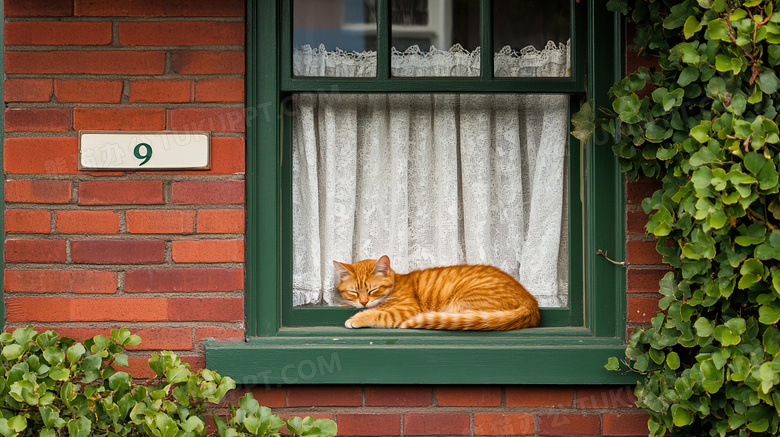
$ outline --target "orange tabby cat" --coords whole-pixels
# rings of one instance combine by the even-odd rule
[[[390,259],[383,255],[379,260],[364,260],[349,264],[334,261],[335,270],[339,277],[338,290],[350,305],[366,310],[356,314],[346,321],[345,326],[349,328],[377,327],[382,328],[413,328],[459,330],[510,330],[538,326],[540,315],[536,299],[514,278],[496,267],[484,265],[459,265],[418,270],[405,274],[395,273],[390,267]]]

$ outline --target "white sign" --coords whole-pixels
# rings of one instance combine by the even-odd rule
[[[84,131],[79,133],[79,170],[115,170],[210,169],[210,134],[206,132],[124,132]]]

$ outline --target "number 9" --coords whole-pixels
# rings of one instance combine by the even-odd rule
[[[133,152],[135,157],[138,159],[144,160],[138,165],[140,166],[144,165],[149,161],[152,156],[152,148],[149,144],[145,143],[141,143],[136,145]],[[145,150],[144,154],[141,152],[142,146]]]

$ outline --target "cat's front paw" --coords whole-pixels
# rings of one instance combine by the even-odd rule
[[[345,327],[348,328],[353,329],[365,327],[361,324],[352,317],[345,322]]]

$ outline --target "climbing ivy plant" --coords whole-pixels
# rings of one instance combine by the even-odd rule
[[[638,405],[649,413],[650,436],[737,436],[778,435],[780,420],[780,269],[780,204],[778,176],[780,157],[778,114],[780,82],[775,71],[780,63],[780,12],[775,1],[745,0],[610,0],[609,7],[628,16],[637,28],[636,48],[657,56],[657,67],[641,68],[610,88],[612,107],[595,111],[587,104],[573,118],[576,136],[585,139],[596,126],[614,134],[617,139],[613,147],[622,168],[631,178],[644,176],[661,179],[663,186],[641,204],[649,216],[647,231],[658,238],[657,249],[674,269],[660,281],[660,311],[652,320],[652,327],[633,331],[622,363],[614,357],[607,365],[610,370],[632,370],[644,375],[635,389]]]

